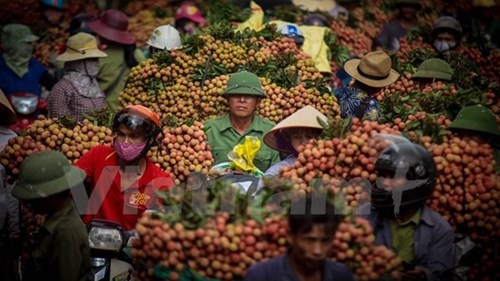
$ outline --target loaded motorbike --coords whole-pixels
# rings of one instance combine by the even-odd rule
[[[135,231],[127,231],[123,230],[120,224],[114,221],[99,219],[93,219],[87,226],[91,256],[91,264],[92,268],[90,281],[105,281],[109,280],[118,281],[129,281],[133,280],[133,267],[131,255],[128,251],[131,247],[131,242],[136,236]]]
[[[24,92],[16,92],[8,95],[9,100],[17,116],[17,122],[14,124],[8,127],[17,133],[21,132],[25,129],[32,123],[33,123],[40,114],[47,114],[47,103],[46,99],[40,97],[32,93]]]

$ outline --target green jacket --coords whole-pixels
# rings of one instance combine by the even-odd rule
[[[264,134],[274,127],[274,123],[255,114],[253,120],[251,127],[242,136],[233,128],[228,114],[225,115],[205,122],[207,140],[210,146],[212,154],[215,160],[214,165],[224,162],[230,161],[227,156],[228,153],[233,150],[234,146],[245,141],[245,136],[253,136],[259,138],[261,141],[261,146],[254,160],[254,165],[263,172],[264,172],[271,166],[280,161],[279,153],[265,145],[262,141]]]
[[[124,49],[120,47],[111,47],[103,51],[109,56],[99,59],[100,67],[97,79],[101,88],[106,96],[106,103],[112,112],[116,112],[120,104],[118,99],[119,95],[124,88],[130,72],[130,68],[126,64],[124,58]],[[136,49],[134,55],[136,59],[139,63],[146,59],[143,54],[139,49]]]
[[[30,261],[23,266],[23,281],[37,280],[72,281],[84,281],[88,280],[91,268],[90,263],[90,250],[87,231],[72,201],[61,210],[48,217],[44,225],[40,228],[38,240],[39,242],[31,252],[32,253]]]

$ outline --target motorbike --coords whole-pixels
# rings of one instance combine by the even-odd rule
[[[91,264],[92,268],[90,281],[105,281],[109,280],[118,281],[129,281],[133,280],[133,271],[132,256],[126,251],[131,248],[131,241],[137,237],[135,231],[127,231],[123,230],[120,224],[114,221],[99,219],[93,219],[87,226],[89,240],[91,259]]]
[[[212,167],[211,170],[211,175],[208,180],[214,183],[214,180],[218,180],[228,182],[235,188],[239,190],[240,193],[252,196],[254,196],[259,188],[260,180],[264,174],[260,170],[256,170],[256,171],[252,173],[250,172],[246,173],[236,170],[231,167],[231,163],[227,162],[223,162]],[[196,173],[193,173],[189,175],[196,178],[203,177],[200,175],[196,175]]]
[[[32,93],[24,92],[16,92],[8,95],[9,100],[17,116],[17,122],[14,124],[9,126],[9,128],[17,133],[21,132],[25,129],[32,123],[33,123],[40,114],[47,114],[47,103],[46,99],[40,97]]]

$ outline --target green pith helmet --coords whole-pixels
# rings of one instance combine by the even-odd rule
[[[441,59],[435,58],[431,58],[422,62],[418,68],[416,72],[412,77],[415,78],[423,78],[438,79],[442,80],[451,81],[452,76],[453,74],[453,70],[449,64],[445,61]]]
[[[421,8],[421,5],[419,0],[398,0],[395,2],[395,6],[397,7],[406,6],[414,6],[418,8]]]
[[[251,95],[261,97],[266,97],[264,90],[262,88],[261,83],[258,76],[253,73],[246,71],[242,71],[235,73],[231,74],[228,82],[227,87],[222,94],[223,96],[234,95]]]
[[[86,176],[84,171],[70,164],[67,158],[61,152],[53,150],[48,150],[35,153],[27,157],[21,164],[19,178],[16,182],[11,194],[18,199],[29,200],[43,198],[65,191],[82,183]]]
[[[485,107],[480,105],[475,105],[471,106],[468,106],[461,109],[452,123],[447,127],[450,129],[462,129],[469,130],[486,133],[499,137],[500,137],[500,131],[497,126],[497,122],[495,114],[492,111]]]

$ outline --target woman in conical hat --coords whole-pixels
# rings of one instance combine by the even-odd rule
[[[327,122],[327,117],[312,106],[307,105],[280,122],[267,133],[264,135],[263,140],[266,145],[284,154],[288,154],[287,158],[270,167],[265,173],[264,177],[278,176],[281,168],[287,166],[293,166],[297,158],[299,146],[305,144],[310,140],[319,136],[323,128],[317,119]]]

